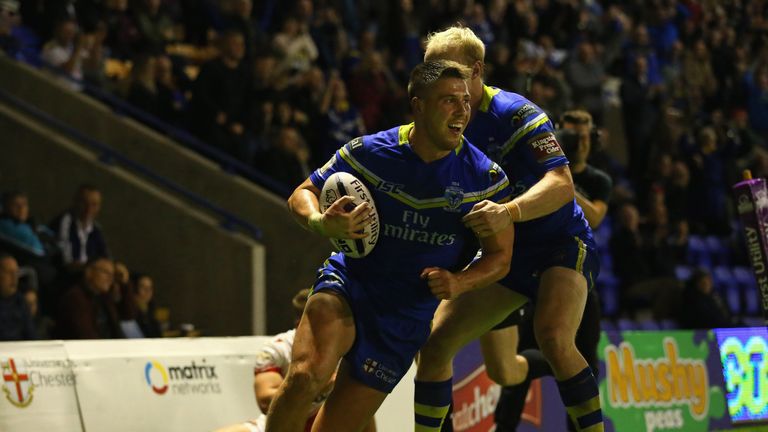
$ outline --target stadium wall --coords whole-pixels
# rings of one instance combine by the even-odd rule
[[[296,291],[309,285],[314,278],[317,267],[327,256],[331,249],[330,242],[299,229],[293,221],[283,199],[245,179],[225,172],[218,165],[132,119],[117,115],[110,109],[96,100],[72,90],[50,74],[0,56],[0,88],[30,103],[81,132],[113,148],[126,156],[259,227],[263,232],[262,242],[266,249],[267,325],[268,333],[276,333],[292,325],[294,320],[290,300]],[[13,130],[0,129],[0,134],[9,139],[13,137]]]
[[[218,335],[266,333],[265,315],[264,246],[243,235],[221,229],[217,220],[127,171],[119,167],[102,163],[95,154],[49,130],[42,124],[0,104],[0,132],[3,136],[4,157],[0,158],[0,184],[7,189],[19,188],[30,195],[32,214],[41,222],[47,221],[71,205],[73,193],[81,182],[97,184],[103,192],[104,199],[100,220],[113,256],[125,262],[129,268],[150,274],[156,281],[156,302],[170,306],[172,321],[176,323],[193,323],[205,334]]]

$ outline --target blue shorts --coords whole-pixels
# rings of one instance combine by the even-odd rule
[[[498,283],[528,297],[533,301],[536,299],[541,275],[546,270],[552,267],[564,267],[576,270],[587,279],[588,289],[592,289],[600,269],[599,259],[595,243],[590,233],[586,231],[579,235],[533,245],[529,244],[521,245],[515,244],[512,257],[510,272]]]
[[[417,352],[426,341],[430,333],[431,317],[410,317],[390,308],[383,308],[381,303],[373,300],[368,292],[381,288],[370,282],[363,283],[349,274],[343,263],[332,258],[326,262],[321,269],[313,287],[312,294],[324,291],[331,291],[344,297],[350,306],[354,318],[356,334],[354,343],[344,357],[354,378],[366,385],[382,392],[390,393],[409,369]],[[439,303],[435,299],[433,313]]]

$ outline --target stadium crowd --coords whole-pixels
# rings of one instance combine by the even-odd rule
[[[747,261],[729,190],[747,168],[757,177],[768,177],[768,2],[756,0],[625,0],[427,0],[423,1],[259,0],[0,0],[0,50],[10,57],[59,72],[72,82],[108,90],[170,125],[187,129],[204,141],[293,188],[316,167],[323,165],[338,147],[357,136],[411,121],[405,88],[411,68],[422,61],[424,36],[461,21],[486,43],[487,83],[520,93],[544,109],[556,124],[567,110],[583,109],[595,119],[590,164],[610,174],[614,184],[607,217],[596,231],[603,266],[598,283],[604,315],[618,322],[626,318],[686,327],[739,325],[741,318],[758,315],[756,290],[742,275]],[[133,301],[152,278],[130,278],[125,267],[111,260],[97,225],[70,215],[70,238],[80,246],[74,247],[57,238],[66,223],[66,214],[43,230],[30,221],[26,195],[9,191],[4,197],[0,233],[40,255],[55,253],[56,259],[26,261],[38,280],[18,293],[9,285],[20,257],[7,254],[0,257],[3,286],[0,319],[27,314],[35,329],[0,335],[0,339],[47,337],[85,337],[68,331],[84,326],[63,316],[86,306],[93,313],[91,336],[121,337],[118,320],[152,321],[145,302]],[[72,212],[87,212],[87,193],[96,189],[88,185],[78,193]],[[39,314],[23,308],[22,297],[33,306],[36,293],[41,305]],[[683,292],[691,301],[685,314],[678,313]]]

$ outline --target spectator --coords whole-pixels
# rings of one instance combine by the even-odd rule
[[[577,45],[576,56],[569,61],[566,65],[566,75],[571,86],[574,105],[586,110],[592,114],[595,122],[598,126],[602,124],[603,105],[602,94],[602,86],[606,78],[604,67],[596,52],[594,44],[587,41],[583,41]]]
[[[136,314],[135,318],[144,336],[148,338],[157,338],[162,336],[160,325],[155,316],[155,303],[153,302],[154,290],[154,283],[152,278],[147,275],[135,275],[132,279],[134,288],[133,299],[136,309]]]
[[[17,191],[3,194],[3,210],[0,216],[0,237],[4,237],[9,239],[16,244],[23,247],[35,255],[40,256],[45,256],[45,251],[44,246],[37,234],[34,226],[30,223],[28,198],[24,193]]]
[[[251,67],[243,60],[245,49],[243,35],[237,31],[229,30],[220,36],[220,55],[202,66],[194,85],[191,106],[191,115],[192,127],[199,137],[221,150],[235,156],[244,156],[248,149],[246,124],[245,120],[250,110],[252,81]]]
[[[764,140],[768,139],[768,63],[761,63],[753,71],[749,71],[744,75],[744,79],[747,89],[747,107],[749,115],[750,124],[755,131],[761,134]]]
[[[177,126],[180,122],[187,103],[181,81],[174,70],[174,64],[170,57],[163,55],[155,56],[155,79],[157,91],[157,115],[164,121]]]
[[[306,29],[295,17],[289,16],[285,20],[281,31],[273,38],[273,45],[279,56],[279,62],[276,69],[282,74],[290,76],[303,73],[309,70],[313,62],[317,59],[319,54],[317,47]]]
[[[244,58],[248,63],[254,60],[254,53],[262,50],[266,44],[266,37],[261,30],[257,23],[253,21],[252,15],[253,5],[252,0],[232,0],[230,7],[231,9],[224,18],[226,28],[239,31],[243,36],[245,45]]]
[[[685,305],[679,309],[679,325],[685,329],[710,329],[718,327],[730,327],[735,324],[725,303],[718,293],[714,291],[712,278],[708,270],[700,268],[693,272],[684,289],[683,294]]]
[[[134,57],[131,69],[129,86],[126,97],[129,102],[138,108],[154,116],[159,116],[159,101],[156,80],[156,58],[148,54],[144,53]]]
[[[310,172],[309,163],[311,156],[306,144],[298,132],[296,128],[288,126],[280,129],[271,148],[259,160],[257,166],[264,172],[270,175],[277,180],[292,188],[298,186]]]
[[[82,184],[78,189],[74,197],[72,208],[54,219],[49,226],[56,233],[62,253],[63,262],[72,270],[79,270],[89,261],[97,258],[108,257],[109,253],[103,232],[96,220],[100,212],[102,203],[102,196],[100,190],[91,184]]]
[[[110,292],[113,302],[117,308],[119,320],[134,320],[136,316],[136,309],[134,297],[134,289],[130,271],[124,263],[119,261],[114,261],[114,274],[113,283]]]
[[[688,98],[689,110],[690,114],[695,116],[702,112],[705,108],[712,108],[713,98],[717,89],[717,81],[712,66],[710,58],[709,49],[703,39],[699,39],[694,42],[693,48],[685,56],[683,62],[683,83],[686,89]]]
[[[97,258],[86,265],[81,281],[69,289],[60,299],[58,311],[57,328],[58,337],[65,339],[99,339],[120,338],[124,337],[119,325],[118,316],[110,291],[113,283],[115,270],[114,262],[106,258]]]
[[[132,14],[128,11],[128,0],[107,0],[105,5],[106,9],[104,16],[104,20],[109,31],[106,40],[106,44],[111,48],[113,57],[123,60],[127,60],[133,58],[138,41],[141,37]]]
[[[99,87],[104,86],[107,82],[107,78],[105,72],[105,63],[111,54],[109,50],[105,45],[105,41],[108,33],[108,29],[104,21],[97,21],[92,31],[83,35],[83,47],[86,52],[82,61],[83,77],[86,82]]]
[[[395,80],[391,72],[385,63],[382,54],[376,51],[372,51],[365,56],[360,64],[352,74],[349,85],[353,104],[360,110],[367,130],[376,130],[394,125],[398,121],[392,118],[394,104],[403,94],[402,87]]]
[[[327,87],[320,106],[320,112],[325,116],[326,122],[325,128],[327,135],[314,150],[314,160],[316,166],[320,166],[333,155],[336,150],[354,138],[365,134],[365,126],[362,118],[356,108],[351,105],[346,86],[340,78],[332,76]]]
[[[22,294],[18,290],[18,274],[19,270],[17,261],[12,256],[5,254],[0,254],[0,340],[5,341],[37,339],[32,317]]]
[[[691,230],[699,235],[708,233],[725,235],[730,232],[730,225],[728,219],[727,193],[725,181],[725,174],[726,154],[720,142],[714,129],[710,127],[704,127],[699,131],[694,147],[690,152],[688,164],[691,176],[689,191],[689,210]]]
[[[0,51],[4,52],[9,57],[17,59],[23,59],[22,46],[21,42],[13,33],[14,28],[20,23],[19,8],[19,4],[17,0],[0,0]]]
[[[640,185],[648,167],[648,158],[652,151],[652,137],[657,126],[659,113],[658,106],[659,98],[662,93],[662,88],[658,85],[653,85],[649,77],[647,58],[643,56],[636,56],[632,68],[622,82],[620,92],[623,111],[625,134],[628,146],[629,160],[629,172],[632,180]]]
[[[591,151],[593,136],[596,131],[592,122],[592,117],[588,112],[580,110],[573,110],[565,113],[562,118],[563,140],[559,140],[570,163],[570,167],[576,191],[575,197],[577,202],[581,207],[591,228],[595,229],[600,225],[607,212],[609,199],[612,187],[612,181],[608,174],[592,166],[587,162]],[[569,135],[570,130],[573,135]]]
[[[76,21],[71,18],[64,18],[56,24],[53,38],[44,45],[41,55],[43,62],[64,74],[66,76],[80,82],[83,78],[82,62],[86,55],[85,46],[86,39],[79,33],[79,29]]]
[[[163,9],[162,0],[137,0],[138,6],[135,20],[137,28],[141,37],[140,42],[145,50],[155,53],[163,52],[166,45],[177,40],[175,33],[175,24],[172,18]]]
[[[40,313],[38,300],[39,300],[37,291],[33,289],[29,289],[24,292],[24,298],[29,310],[33,323],[35,331],[35,339],[45,340],[50,339],[55,325],[54,321],[49,317]]]

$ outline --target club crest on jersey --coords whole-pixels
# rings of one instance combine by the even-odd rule
[[[450,212],[458,212],[464,196],[464,190],[455,183],[453,185],[446,187],[444,197],[448,203],[443,209]]]

